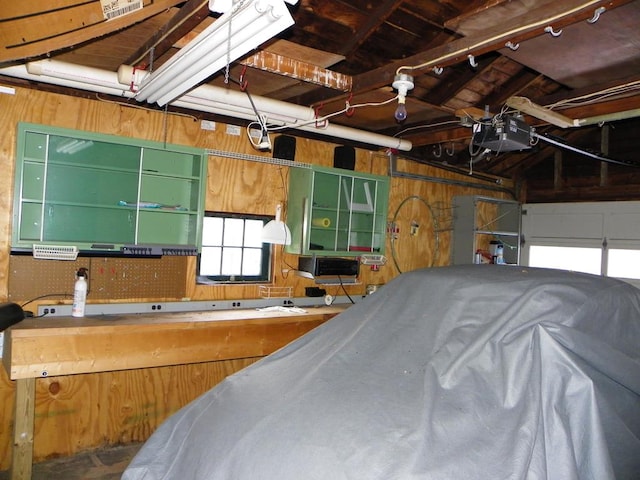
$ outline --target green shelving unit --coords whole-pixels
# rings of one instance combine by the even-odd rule
[[[289,195],[287,218],[292,234],[291,245],[287,247],[287,252],[304,255],[341,256],[357,256],[367,253],[384,254],[389,188],[389,177],[358,173],[345,170],[314,166],[310,168],[292,168],[290,174]]]
[[[35,244],[72,245],[83,251],[119,251],[123,245],[165,245],[200,248],[207,158],[205,150],[184,146],[168,145],[115,136],[23,123],[18,126],[18,136],[12,238],[12,249],[29,250]]]

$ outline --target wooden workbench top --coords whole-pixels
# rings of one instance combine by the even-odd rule
[[[11,379],[29,378],[143,368],[241,358],[258,357],[267,355],[345,310],[348,306],[308,307],[305,313],[300,313],[246,309],[201,312],[90,316],[82,318],[64,317],[46,317],[26,319],[5,331],[3,363]]]

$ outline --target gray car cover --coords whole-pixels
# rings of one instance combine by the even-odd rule
[[[230,377],[170,417],[150,437],[124,473],[123,480],[365,480],[630,479],[640,479],[640,290],[614,279],[561,271],[496,265],[470,265],[419,270],[402,275],[326,323],[273,354]]]

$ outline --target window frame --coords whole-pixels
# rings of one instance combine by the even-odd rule
[[[261,275],[200,275],[200,269],[204,248],[211,246],[204,243],[205,222],[207,218],[220,218],[224,219],[261,220],[264,226],[268,221],[275,219],[275,216],[246,213],[212,211],[206,210],[203,215],[202,237],[202,251],[197,255],[196,276],[196,283],[200,285],[225,285],[252,284],[270,282],[272,275],[272,249],[270,244],[266,243],[262,244],[261,253]],[[225,248],[223,234],[222,245],[212,245],[215,247]],[[253,249],[256,247],[247,247],[243,244],[240,248],[244,251],[245,247]],[[236,245],[232,248],[238,248]],[[221,254],[221,262],[223,257]]]

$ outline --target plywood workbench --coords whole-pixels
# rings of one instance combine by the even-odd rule
[[[346,306],[312,307],[304,313],[240,310],[188,313],[168,313],[86,317],[81,319],[68,317],[27,319],[5,331],[3,363],[11,379],[16,381],[16,401],[11,472],[11,480],[26,480],[31,478],[33,451],[35,382],[38,378],[197,363],[229,359],[260,357],[271,353],[343,311]]]

